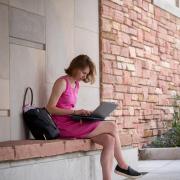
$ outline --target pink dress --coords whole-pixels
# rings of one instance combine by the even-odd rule
[[[87,134],[88,134],[96,128],[100,122],[98,121],[92,121],[94,122],[87,121],[83,121],[81,124],[80,121],[75,121],[68,115],[52,115],[52,118],[59,129],[60,131],[60,138],[85,138]],[[75,106],[77,98],[77,96],[79,88],[79,82],[77,81],[75,81],[76,85],[75,88],[72,88],[70,83],[67,77],[67,75],[59,77],[62,78],[64,78],[66,81],[66,89],[63,93],[59,98],[57,103],[56,106],[57,107],[65,109],[73,109]]]

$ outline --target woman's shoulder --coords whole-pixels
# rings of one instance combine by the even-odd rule
[[[64,79],[68,76],[66,75],[62,75],[57,78],[59,79]]]
[[[64,74],[63,76],[61,76],[58,78],[57,78],[55,82],[65,82],[66,80],[66,78]]]
[[[67,75],[63,75],[61,76],[55,81],[60,82],[65,82],[63,83],[67,82]]]
[[[67,79],[63,78],[63,76],[59,77],[59,78],[55,80],[54,85],[56,87],[58,87],[63,86],[65,89],[66,85],[66,80]]]

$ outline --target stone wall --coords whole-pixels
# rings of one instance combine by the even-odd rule
[[[21,115],[22,111],[23,97],[26,86],[31,86],[34,91],[34,104],[39,105],[43,105],[45,102],[45,97],[44,99],[46,89],[45,86],[45,21],[45,15],[44,0],[37,1],[35,0],[28,1],[10,0],[0,0],[0,29],[1,33],[0,38],[0,73],[0,102],[0,141],[3,141],[17,139],[23,139],[25,134],[24,131],[24,126]]]
[[[171,126],[173,114],[173,110],[172,106],[173,100],[173,95],[180,93],[180,19],[173,15],[157,7],[149,0],[101,0],[100,7],[100,40],[101,74],[101,100],[113,100],[119,104],[118,108],[112,115],[110,119],[115,120],[118,124],[120,135],[127,146],[128,145],[132,144],[135,146],[140,146],[149,141],[155,136],[164,132]]]

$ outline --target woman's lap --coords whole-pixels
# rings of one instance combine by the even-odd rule
[[[62,119],[56,119],[56,124],[60,131],[60,137],[66,138],[64,137],[71,138],[86,138],[86,135],[93,131],[99,124],[99,122],[90,122],[88,121],[80,123],[80,122],[69,119],[65,119],[66,118]]]
[[[61,137],[66,138],[64,137],[71,138],[91,138],[91,137],[99,135],[99,134],[108,133],[109,130],[107,129],[113,129],[109,126],[112,126],[113,122],[111,121],[97,121],[93,122],[85,121],[87,122],[82,122],[82,124],[78,123],[80,122],[75,122],[75,121],[69,118],[60,118],[58,117],[54,119],[57,126],[60,130]]]

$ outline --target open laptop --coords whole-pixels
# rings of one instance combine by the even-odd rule
[[[99,106],[89,115],[69,115],[71,116],[73,120],[87,120],[85,121],[92,120],[103,120],[101,121],[105,120],[105,119],[117,106],[117,104],[113,102],[101,102]]]

